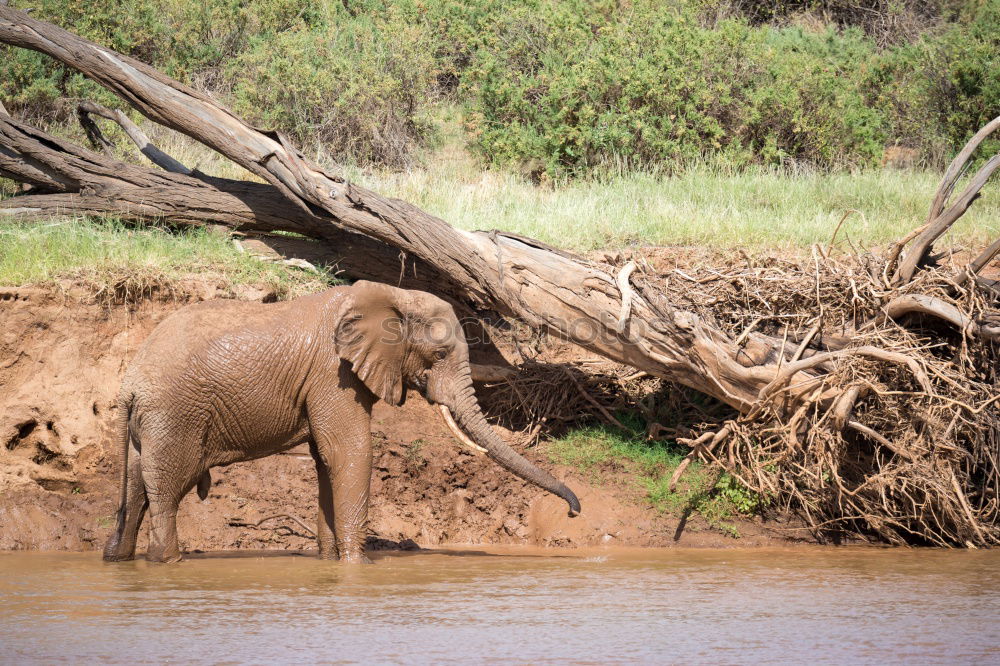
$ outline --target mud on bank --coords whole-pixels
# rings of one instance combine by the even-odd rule
[[[159,321],[186,303],[213,298],[272,300],[275,294],[255,287],[228,287],[193,279],[152,286],[137,296],[98,294],[84,283],[66,281],[38,287],[0,288],[0,496],[0,549],[85,550],[101,548],[113,525],[118,485],[119,455],[108,436],[121,375],[134,352]],[[484,459],[469,454],[456,445],[429,405],[416,396],[400,409],[377,404],[373,418],[375,449],[369,543],[374,547],[415,547],[448,543],[571,546],[610,544],[642,546],[739,546],[769,544],[782,538],[750,520],[740,523],[738,541],[708,527],[697,515],[684,521],[651,508],[624,473],[605,475],[597,486],[571,468],[551,464],[542,447],[517,447],[530,459],[554,471],[579,494],[585,512],[577,519],[568,518],[561,500],[545,494]],[[307,450],[297,450],[213,471],[214,484],[204,503],[193,493],[183,501],[178,522],[182,547],[191,550],[247,548],[307,549],[313,540],[295,518],[312,527],[315,513],[315,471]],[[523,433],[505,432],[511,442],[524,441]]]

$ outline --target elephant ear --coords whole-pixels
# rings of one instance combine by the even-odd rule
[[[381,284],[361,281],[352,286],[345,306],[341,311],[335,330],[335,340],[338,356],[350,363],[354,372],[375,395],[391,405],[401,405],[405,399],[405,390],[403,384],[403,363],[406,349],[405,320],[396,306],[391,287]]]

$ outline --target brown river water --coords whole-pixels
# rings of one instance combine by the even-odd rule
[[[604,550],[472,549],[375,554],[373,566],[347,566],[284,553],[226,553],[195,555],[178,565],[151,565],[141,561],[105,565],[96,553],[0,553],[0,663],[58,662],[147,663],[180,662],[217,663],[357,662],[394,663],[1000,663],[1000,552],[801,548],[765,550]]]

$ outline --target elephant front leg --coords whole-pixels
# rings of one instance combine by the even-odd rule
[[[371,563],[364,553],[367,528],[371,471],[372,467],[371,446],[369,441],[358,451],[353,451],[344,456],[335,469],[333,486],[334,506],[334,531],[337,548],[341,558],[348,562]]]
[[[320,557],[323,558],[334,551],[346,562],[371,563],[364,553],[369,503],[369,492],[372,463],[370,433],[366,427],[364,432],[351,437],[340,436],[337,442],[320,437],[317,446],[321,460],[328,472],[329,485],[332,491],[332,522],[335,551],[320,542]],[[320,482],[321,505],[320,509],[321,521],[330,513],[324,510],[322,499],[324,484]],[[323,530],[321,526],[317,539],[323,539]]]
[[[344,374],[342,365],[341,382],[337,388],[324,390],[320,387],[306,399],[309,424],[315,446],[318,472],[322,467],[326,473],[320,483],[320,520],[328,524],[319,528],[317,537],[320,542],[320,557],[331,557],[335,551],[344,561],[370,563],[364,554],[372,463],[370,420],[371,409],[374,398],[351,374]],[[334,548],[324,544],[330,522],[332,522]],[[322,502],[328,487],[332,500],[332,521],[330,521],[330,508]]]
[[[318,484],[318,504],[316,538],[319,551],[318,559],[331,560],[340,559],[334,535],[334,517],[332,475],[329,468],[324,461],[315,442],[311,440],[309,448],[316,467]]]

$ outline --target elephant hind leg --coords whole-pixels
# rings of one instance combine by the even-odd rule
[[[126,500],[124,507],[124,524],[121,530],[112,535],[105,549],[104,556],[105,561],[125,561],[134,559],[138,531],[142,523],[148,504],[142,473],[142,461],[139,453],[134,447],[129,454]]]
[[[184,460],[175,456],[169,462],[160,458],[159,463],[164,466],[157,470],[144,469],[148,500],[150,524],[149,544],[145,558],[152,562],[173,563],[182,559],[177,536],[176,517],[180,501],[195,485],[203,475],[197,466],[197,460]]]

